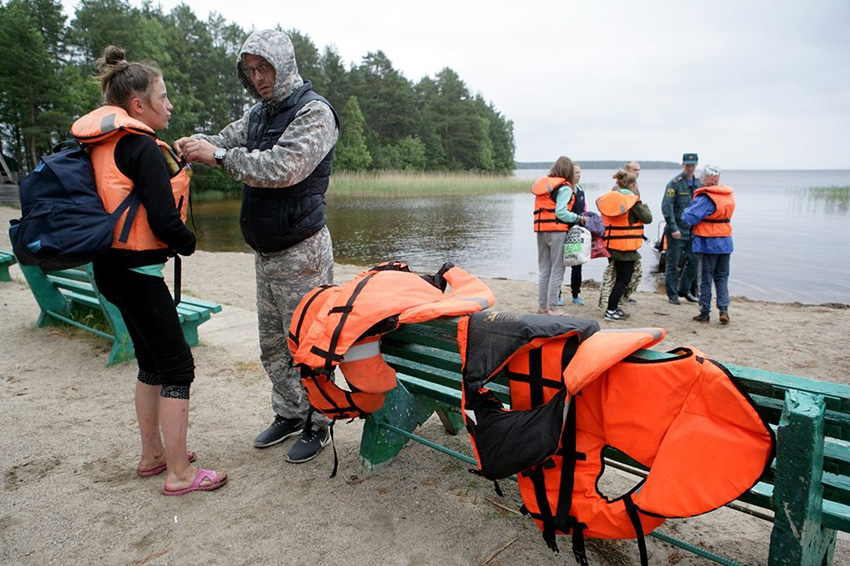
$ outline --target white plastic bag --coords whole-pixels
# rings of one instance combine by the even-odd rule
[[[567,233],[564,248],[564,265],[568,267],[581,265],[587,262],[591,259],[592,236],[590,231],[576,223]]]

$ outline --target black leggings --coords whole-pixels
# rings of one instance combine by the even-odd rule
[[[149,384],[162,384],[164,394],[172,387],[188,389],[194,378],[194,360],[181,328],[173,298],[164,280],[160,277],[145,275],[101,261],[94,264],[95,281],[101,294],[118,307],[133,343],[138,364],[140,380]]]
[[[577,298],[580,294],[582,282],[582,265],[571,266],[571,275],[570,284],[572,296],[573,298]]]
[[[609,296],[607,310],[617,310],[619,301],[623,295],[627,286],[630,281],[634,271],[636,260],[628,261],[623,261],[615,260],[614,264],[616,275],[616,279]]]

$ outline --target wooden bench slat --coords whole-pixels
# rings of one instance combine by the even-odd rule
[[[74,291],[79,295],[87,295],[95,298],[97,294],[90,283],[76,280],[58,278],[54,276],[48,276],[48,278],[57,288],[67,290]]]
[[[435,399],[444,403],[460,407],[460,401],[461,395],[459,390],[450,387],[446,387],[429,381],[405,374],[397,373],[397,379],[402,382],[409,391],[415,395],[424,395]]]
[[[188,296],[181,296],[181,304],[186,304],[204,311],[207,311],[213,313],[218,313],[222,311],[222,305],[215,303]]]

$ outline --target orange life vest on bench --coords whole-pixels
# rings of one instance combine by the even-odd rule
[[[482,281],[448,262],[433,276],[421,276],[410,272],[406,264],[391,262],[376,266],[359,274],[342,287],[332,286],[319,287],[306,294],[294,312],[288,337],[288,343],[295,365],[299,367],[312,407],[332,419],[362,417],[382,407],[385,393],[396,386],[395,372],[386,362],[380,352],[380,337],[404,324],[424,322],[441,317],[468,314],[487,308],[495,302],[494,294]],[[340,367],[350,390],[342,389],[334,383],[332,375],[336,366]]]
[[[671,352],[672,357],[655,361],[628,357],[637,350],[657,343],[666,335],[662,328],[596,332],[596,322],[536,315],[499,319],[499,313],[483,313],[464,318],[459,326],[464,384],[464,415],[482,475],[496,480],[516,473],[525,511],[535,520],[550,548],[557,551],[556,534],[572,534],[576,559],[585,564],[583,537],[608,538],[638,538],[643,565],[647,562],[643,537],[670,517],[687,517],[707,512],[734,500],[756,483],[772,459],[773,436],[750,401],[737,388],[727,370],[695,349],[681,348]],[[597,491],[597,483],[604,470],[604,452],[609,446],[618,450],[650,469],[647,478],[621,497],[609,499]],[[511,394],[511,410],[507,410],[484,385],[499,374],[507,378]]]

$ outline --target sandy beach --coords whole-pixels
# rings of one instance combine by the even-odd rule
[[[193,350],[198,372],[192,391],[189,443],[202,467],[228,470],[230,482],[218,491],[171,498],[158,494],[162,478],[136,478],[139,443],[133,401],[135,363],[106,367],[107,342],[86,332],[64,328],[35,328],[39,310],[17,266],[12,268],[13,282],[0,284],[0,462],[3,480],[0,490],[0,564],[19,565],[250,565],[510,565],[573,564],[568,538],[562,539],[560,556],[549,552],[533,522],[513,512],[521,503],[514,483],[502,481],[505,497],[496,496],[490,483],[467,473],[467,465],[420,445],[409,445],[391,465],[365,478],[359,470],[358,453],[362,422],[339,423],[334,430],[340,473],[329,480],[334,455],[329,448],[313,461],[300,465],[287,464],[282,458],[291,441],[262,451],[252,447],[252,438],[271,421],[269,382],[260,364],[256,330],[253,260],[251,254],[198,252],[184,261],[183,293],[223,304],[224,310],[200,328],[201,344]],[[733,297],[730,325],[692,323],[695,305],[670,306],[663,294],[637,293],[637,302],[623,307],[633,315],[627,324],[602,321],[597,290],[588,284],[582,293],[587,305],[566,307],[569,314],[598,320],[603,327],[660,326],[669,333],[659,350],[691,344],[719,361],[834,382],[850,383],[850,352],[832,345],[850,335],[850,309],[845,305],[778,304]],[[728,509],[722,509],[700,517],[669,521],[658,530],[750,565],[766,564],[771,523]],[[488,278],[500,311],[536,312],[536,283]],[[639,555],[634,541],[589,541],[590,565],[634,565]],[[648,548],[652,565],[695,565],[712,563],[649,537]],[[448,437],[435,417],[422,428],[423,435],[469,454],[468,435]],[[850,538],[841,535],[833,564],[850,564]],[[335,280],[343,283],[363,268],[337,264]],[[19,211],[0,206],[0,223],[5,227]],[[414,272],[435,272],[439,265],[411,265]],[[0,233],[0,249],[11,249],[5,228]]]

